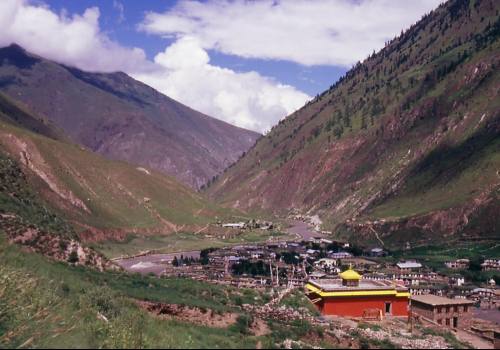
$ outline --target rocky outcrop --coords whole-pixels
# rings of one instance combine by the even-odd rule
[[[60,235],[43,231],[32,225],[25,224],[19,217],[9,214],[0,214],[0,229],[6,233],[10,243],[20,245],[29,251],[41,254],[55,260],[65,262],[74,265],[88,266],[100,270],[119,270],[120,268],[92,249],[83,245],[79,241]]]

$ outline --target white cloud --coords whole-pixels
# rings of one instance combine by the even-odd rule
[[[212,0],[207,2],[189,1],[182,1],[173,8],[164,13],[148,13],[139,28],[149,33],[179,37],[188,36],[197,38],[204,49],[213,49],[228,54],[249,58],[287,60],[306,65],[316,65],[320,64],[348,66],[364,58],[374,50],[382,48],[385,42],[400,33],[401,29],[405,28],[415,22],[425,13],[435,8],[442,0],[397,1],[391,0],[362,0],[358,1],[340,0],[295,0],[291,1],[269,0],[256,1],[234,0]]]
[[[12,43],[16,43],[37,54],[47,58],[88,70],[105,72],[121,70],[126,71],[147,69],[148,65],[144,51],[139,48],[126,48],[111,40],[104,34],[100,30],[98,21],[100,14],[98,7],[89,8],[81,15],[76,14],[70,17],[63,13],[57,15],[47,7],[42,5],[34,5],[22,0],[1,0],[0,5],[0,45],[4,46]]]
[[[65,13],[57,14],[46,6],[19,0],[0,0],[0,47],[15,42],[31,52],[50,59],[86,70],[93,71],[108,72],[121,70],[150,85],[169,96],[197,110],[236,125],[262,132],[268,129],[278,120],[302,105],[310,97],[290,86],[286,86],[269,78],[264,77],[255,72],[240,73],[211,65],[208,53],[200,46],[198,41],[191,38],[182,38],[155,57],[155,62],[148,61],[143,50],[138,48],[126,48],[108,38],[99,28],[99,19],[100,13],[97,7],[88,8],[82,15],[76,14],[69,16]],[[115,1],[115,7],[121,4]]]
[[[255,72],[240,73],[232,70],[211,65],[209,61],[209,55],[200,45],[197,39],[190,37],[185,37],[177,41],[155,57],[155,63],[159,66],[155,73],[139,74],[132,75],[136,78],[177,100],[209,115],[216,116],[225,121],[246,128],[262,132],[266,131],[281,118],[289,114],[304,104],[311,97],[290,86],[280,84]]]
[[[82,14],[56,13],[39,1],[19,0],[0,0],[0,46],[17,43],[35,54],[86,70],[108,72],[122,70],[171,97],[202,112],[239,126],[263,132],[283,117],[303,105],[309,96],[295,88],[253,72],[238,72],[210,64],[208,49],[246,57],[289,60],[308,65],[321,64],[348,65],[363,58],[373,50],[382,47],[383,43],[438,4],[439,0],[404,1],[378,0],[350,1],[345,0],[243,1],[214,0],[205,2],[182,1],[167,13],[148,13],[140,27],[147,32],[173,37],[176,41],[156,56],[154,62],[148,61],[142,48],[128,48],[110,39],[99,27],[100,10],[96,7],[89,8]],[[115,0],[114,4],[119,12],[122,4]]]
[[[124,22],[126,20],[125,15],[125,9],[123,3],[120,2],[116,0],[113,0],[113,7],[117,12],[118,17],[117,21],[119,24]]]

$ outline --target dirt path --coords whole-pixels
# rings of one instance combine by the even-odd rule
[[[311,228],[310,225],[304,222],[296,220],[292,220],[288,222],[293,226],[286,230],[286,232],[297,236],[299,238],[298,239],[307,241],[311,238],[316,237],[323,237],[325,236],[321,233],[316,231]]]
[[[379,236],[379,235],[376,230],[372,227],[370,225],[370,228],[373,232],[375,235],[377,239],[382,245],[384,248],[385,244],[384,243]]]
[[[474,348],[479,349],[492,349],[494,348],[492,342],[490,342],[480,337],[467,332],[461,330],[457,330],[456,337],[461,341],[470,343]]]

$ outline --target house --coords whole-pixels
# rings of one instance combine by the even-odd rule
[[[342,259],[351,258],[353,255],[350,253],[343,251],[338,252],[329,254],[329,257],[332,259]]]
[[[469,267],[470,262],[469,259],[457,259],[457,260],[445,262],[445,266],[450,269],[468,269]]]
[[[383,281],[367,280],[362,279],[360,274],[350,268],[340,274],[340,279],[334,279],[310,280],[306,285],[306,293],[311,300],[323,315],[332,315],[348,317],[364,317],[368,315],[374,315],[378,318],[385,316],[408,316],[408,302],[410,295],[408,291],[405,287],[388,280]]]
[[[337,265],[337,260],[335,259],[323,258],[314,262],[314,265],[318,267],[333,267]]]
[[[251,253],[251,258],[254,259],[260,259],[264,257],[264,251],[260,250],[256,250]]]
[[[458,328],[465,329],[470,327],[472,319],[472,306],[475,302],[464,299],[452,299],[429,294],[427,295],[415,295],[411,297],[411,314],[419,316],[443,326],[450,328]]]
[[[375,273],[368,273],[363,275],[363,279],[368,280],[377,280],[375,281],[383,280],[387,280],[388,278],[388,276],[386,274],[378,272],[373,272]]]
[[[482,270],[485,271],[496,270],[500,270],[500,259],[486,259],[481,265]]]
[[[449,286],[445,284],[435,283],[430,283],[425,283],[417,284],[413,284],[409,287],[411,295],[423,295],[430,294],[438,296],[446,296],[446,295],[449,290]]]
[[[500,306],[500,290],[492,288],[475,288],[469,293],[469,298],[479,303],[480,307],[488,309]]]
[[[340,269],[336,266],[337,264],[337,260],[333,259],[326,258],[322,258],[314,262],[314,266],[318,269],[331,273],[339,273]]]
[[[449,283],[451,286],[455,286],[460,287],[464,285],[465,283],[465,279],[463,276],[459,275],[454,275],[449,277]]]
[[[287,243],[286,247],[284,247],[288,249],[288,251],[299,252],[297,251],[302,251],[304,250],[302,246],[301,248],[301,245],[297,243]]]
[[[382,257],[387,255],[387,253],[381,248],[374,248],[370,250],[369,255],[369,256],[374,257]]]
[[[419,263],[415,261],[406,261],[404,262],[398,262],[396,265],[400,271],[407,271],[407,272],[418,269],[422,268],[422,265]]]
[[[229,228],[233,228],[242,229],[246,227],[246,224],[244,222],[241,222],[237,223],[227,223],[222,225],[222,227]]]
[[[309,278],[316,279],[322,279],[327,277],[328,276],[324,273],[317,271],[314,272],[309,275],[311,277]]]

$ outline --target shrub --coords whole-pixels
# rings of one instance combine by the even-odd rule
[[[236,323],[231,326],[231,330],[245,335],[250,334],[249,329],[253,321],[253,319],[251,315],[250,315],[243,314],[237,317]]]
[[[79,259],[77,251],[73,250],[69,255],[67,261],[72,264],[79,262]]]

